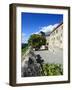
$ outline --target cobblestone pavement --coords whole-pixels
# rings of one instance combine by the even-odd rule
[[[59,64],[63,64],[63,50],[62,49],[58,49],[54,51],[46,50],[38,51],[34,51],[35,54],[40,54],[42,58],[42,60],[43,58],[45,63],[49,63],[52,64],[50,63]]]

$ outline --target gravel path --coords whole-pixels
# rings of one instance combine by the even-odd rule
[[[45,63],[50,63],[51,64],[52,63],[63,64],[63,50],[61,49],[57,49],[59,50],[53,51],[55,52],[47,50],[39,51],[34,51],[35,54],[40,54],[42,58],[42,60],[43,58]]]

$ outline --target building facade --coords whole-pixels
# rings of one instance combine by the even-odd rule
[[[49,49],[51,50],[55,50],[57,48],[63,49],[63,23],[60,23],[50,34],[47,38],[46,36],[46,38],[48,45]]]

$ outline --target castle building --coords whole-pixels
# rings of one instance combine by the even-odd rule
[[[50,34],[51,35],[46,36],[46,38],[49,49],[54,50],[57,48],[63,49],[63,22],[59,24]]]

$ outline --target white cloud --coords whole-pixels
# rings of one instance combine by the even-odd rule
[[[57,24],[45,26],[43,27],[41,27],[40,31],[42,31],[46,33],[46,32],[50,32],[59,25],[58,22]]]
[[[38,32],[34,32],[30,34],[39,34],[39,30]]]
[[[21,41],[22,43],[26,43],[27,41],[26,34],[22,32],[21,37]]]
[[[39,31],[38,32],[34,32],[31,34],[39,34],[41,30],[42,31],[45,32],[46,36],[47,35],[55,28],[60,24],[57,23],[53,25],[43,26],[45,27],[40,27]]]
[[[50,32],[60,24],[57,23],[53,25],[51,25],[45,26],[40,28],[38,32],[34,32],[31,34],[39,34],[40,31],[46,32],[45,33],[47,36],[49,31]],[[22,44],[23,43],[27,43],[28,41],[29,36],[22,32],[21,39]]]
[[[26,34],[22,32],[22,36],[25,36]]]

